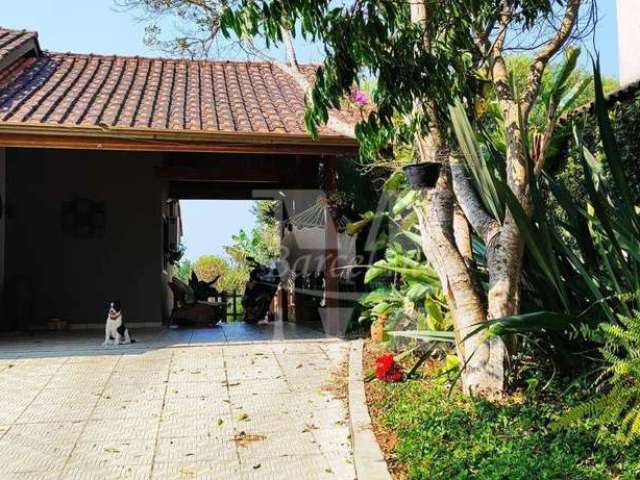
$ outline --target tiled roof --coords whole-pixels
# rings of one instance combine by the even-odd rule
[[[13,53],[30,43],[34,44],[37,39],[37,33],[23,30],[11,30],[0,27],[0,69],[5,60]]]
[[[138,131],[169,132],[232,133],[283,136],[307,136],[303,122],[305,108],[303,91],[289,74],[267,62],[202,61],[44,52],[37,58],[24,58],[0,72],[0,127],[23,126],[91,128],[105,131],[131,129]],[[316,66],[302,65],[302,72],[312,81]],[[327,128],[320,131],[321,136],[337,138],[338,134]],[[344,120],[346,114],[337,113]]]
[[[610,105],[616,102],[626,102],[634,100],[638,95],[640,91],[640,79],[629,83],[620,87],[613,91],[606,94],[605,99]],[[593,113],[595,109],[595,101],[592,101],[573,110],[570,115],[581,114],[586,112]]]

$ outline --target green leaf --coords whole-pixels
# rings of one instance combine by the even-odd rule
[[[449,107],[452,125],[454,130],[457,141],[462,151],[465,165],[472,175],[476,189],[484,205],[497,221],[502,220],[502,204],[494,183],[493,178],[495,174],[491,172],[484,158],[480,152],[481,150],[462,103],[457,99],[454,104]]]
[[[562,297],[563,293],[559,285],[562,280],[553,273],[558,271],[557,266],[552,266],[550,262],[555,262],[555,255],[553,251],[543,251],[542,246],[548,244],[540,235],[536,228],[531,224],[527,215],[517,199],[509,187],[500,180],[495,179],[496,186],[500,194],[512,215],[518,227],[530,253],[549,281]]]
[[[475,325],[475,328],[466,335],[464,341],[474,336],[481,332],[485,331],[488,337],[515,334],[524,334],[543,331],[564,331],[574,328],[581,323],[577,316],[562,313],[543,311],[535,312],[510,316],[488,320],[480,324]]]
[[[595,110],[604,150],[616,189],[620,194],[622,198],[622,205],[618,205],[623,215],[628,217],[632,222],[635,227],[635,234],[640,236],[640,221],[635,211],[633,197],[630,190],[625,171],[609,116],[609,112],[604,95],[600,71],[599,60],[593,61],[594,77],[595,101]]]
[[[396,337],[408,338],[427,342],[440,342],[453,344],[455,341],[454,333],[447,331],[430,331],[414,330],[412,331],[393,331],[387,332],[389,336]]]
[[[580,53],[580,49],[576,48],[567,48],[565,51],[565,60],[556,71],[551,85],[547,92],[544,96],[543,100],[548,108],[551,102],[555,103],[556,105],[560,104],[561,99],[564,95],[568,81],[575,70]]]
[[[373,307],[371,312],[377,315],[381,315],[385,313],[389,310],[390,306],[389,304],[385,302],[381,302]]]
[[[413,190],[409,190],[400,197],[395,203],[392,209],[392,214],[397,215],[401,213],[408,208],[409,208],[415,203],[418,193],[417,191]]]
[[[375,266],[375,263],[374,266],[372,266],[366,271],[364,279],[364,283],[367,284],[371,283],[374,280],[378,278],[385,273],[385,269],[379,268]]]

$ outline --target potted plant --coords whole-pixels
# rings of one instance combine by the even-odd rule
[[[339,217],[348,215],[353,206],[353,195],[345,192],[339,191],[334,191],[329,194],[326,201],[331,215],[333,219],[338,219]]]
[[[186,249],[181,243],[174,248],[170,248],[165,251],[167,262],[171,265],[175,265],[179,263],[185,253]]]
[[[420,163],[410,164],[403,167],[404,172],[410,185],[414,188],[431,188],[435,187],[440,171],[441,163],[437,162],[424,162]]]

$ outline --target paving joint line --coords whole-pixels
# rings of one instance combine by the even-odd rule
[[[16,423],[22,416],[30,406],[34,403],[37,398],[42,392],[49,384],[57,373],[62,367],[64,365],[69,361],[68,356],[55,370],[54,372],[47,381],[40,389],[36,395],[32,399],[22,411],[14,420],[11,425],[15,425]]]
[[[233,411],[231,403],[230,387],[228,371],[227,362],[224,353],[224,347],[221,350],[221,356],[222,356],[225,374],[225,383],[228,401],[227,406],[229,413],[229,417],[232,424],[234,433],[236,429],[235,423],[233,417]],[[234,449],[240,470],[240,475],[244,476],[242,472],[243,468],[243,464],[239,452],[239,447],[232,437],[231,441],[233,441]]]
[[[94,413],[101,398],[103,398],[103,395],[111,379],[114,375],[116,369],[123,357],[121,354],[120,356],[113,366],[108,377],[105,382],[101,389],[100,394],[96,396],[96,400],[89,414],[88,418],[83,421],[82,427],[67,457],[58,477],[58,480],[63,480],[63,476],[64,472],[67,467],[72,456],[78,445],[79,440],[86,429],[89,422]],[[68,361],[71,357],[68,357],[67,360]]]
[[[148,478],[152,478],[154,472],[155,460],[158,448],[160,428],[163,421],[164,416],[170,377],[171,377],[171,371],[175,355],[175,351],[172,351],[171,353],[164,390],[162,401],[161,409],[155,436],[154,441],[154,447],[152,456],[151,461],[151,466]]]

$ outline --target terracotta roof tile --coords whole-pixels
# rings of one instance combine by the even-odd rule
[[[37,42],[37,33],[24,30],[11,30],[0,27],[0,66],[3,62],[3,60],[16,50],[17,50],[29,43]]]
[[[170,132],[183,131],[258,134],[304,135],[304,92],[290,75],[268,62],[194,61],[186,60],[42,52],[38,58],[23,58],[0,72],[0,126],[39,125],[43,126],[117,128],[151,129]],[[313,78],[316,66],[302,65],[303,74],[308,78]],[[347,121],[356,122],[357,117],[338,111],[336,115]],[[326,127],[321,129],[321,136],[340,136]]]

